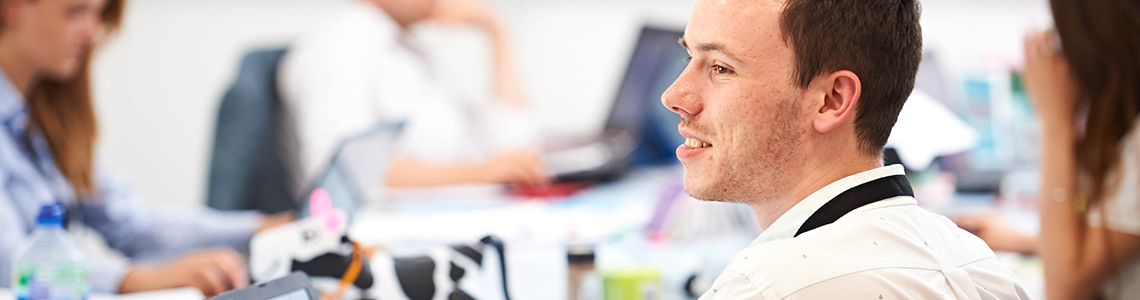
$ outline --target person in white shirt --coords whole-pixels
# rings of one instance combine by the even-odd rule
[[[473,2],[462,0],[439,3],[435,0],[358,0],[325,24],[303,35],[288,48],[279,69],[278,84],[282,99],[297,128],[303,182],[309,182],[319,175],[340,144],[386,122],[407,122],[399,142],[399,152],[388,171],[387,186],[425,186],[462,183],[500,183],[534,185],[545,183],[547,179],[537,152],[529,150],[537,143],[537,130],[523,97],[512,63],[503,27],[487,9]],[[448,24],[476,26],[488,34],[493,47],[495,100],[478,103],[461,99],[432,70],[423,53],[410,43],[408,27],[427,20]]]
[[[913,0],[697,0],[681,43],[691,54],[689,65],[662,97],[662,104],[681,116],[679,131],[687,140],[676,152],[684,167],[685,191],[696,199],[746,203],[752,207],[763,231],[748,248],[740,251],[701,299],[1027,299],[1026,293],[1010,270],[999,261],[980,239],[961,229],[948,219],[918,207],[901,165],[883,166],[882,150],[906,98],[912,90],[922,51],[919,4]]]
[[[962,227],[978,233],[993,249],[1038,254],[1043,264],[1046,294],[1049,299],[1140,299],[1140,128],[1140,32],[1140,2],[1129,0],[1051,0],[1055,29],[1029,34],[1024,41],[1026,90],[1030,95],[1042,125],[1040,166],[1041,180],[1038,202],[1041,223],[1040,236],[1034,237],[1019,233],[994,216],[967,216],[957,220]]]

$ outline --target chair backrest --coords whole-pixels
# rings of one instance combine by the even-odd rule
[[[284,48],[252,51],[243,57],[236,81],[223,97],[218,114],[209,177],[207,203],[210,207],[223,210],[241,210],[252,209],[272,213],[280,212],[296,207],[295,197],[297,166],[296,146],[297,142],[292,123],[280,99],[276,83],[277,66],[285,52]]]

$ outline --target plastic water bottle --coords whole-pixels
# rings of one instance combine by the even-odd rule
[[[64,210],[59,203],[43,206],[37,220],[37,225],[29,238],[13,252],[12,263],[12,291],[18,300],[86,300],[90,291],[86,266],[82,253],[68,235],[62,225]]]

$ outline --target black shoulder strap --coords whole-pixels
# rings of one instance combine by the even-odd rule
[[[867,182],[843,192],[825,204],[810,216],[798,230],[795,236],[814,229],[834,222],[846,214],[862,206],[882,200],[900,196],[914,196],[913,192],[909,182],[904,175],[892,175]]]

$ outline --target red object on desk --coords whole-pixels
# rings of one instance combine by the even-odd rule
[[[509,193],[513,196],[534,199],[551,200],[551,199],[567,197],[577,192],[590,186],[590,183],[580,182],[560,182],[547,185],[531,187],[525,187],[517,186],[510,188]]]

